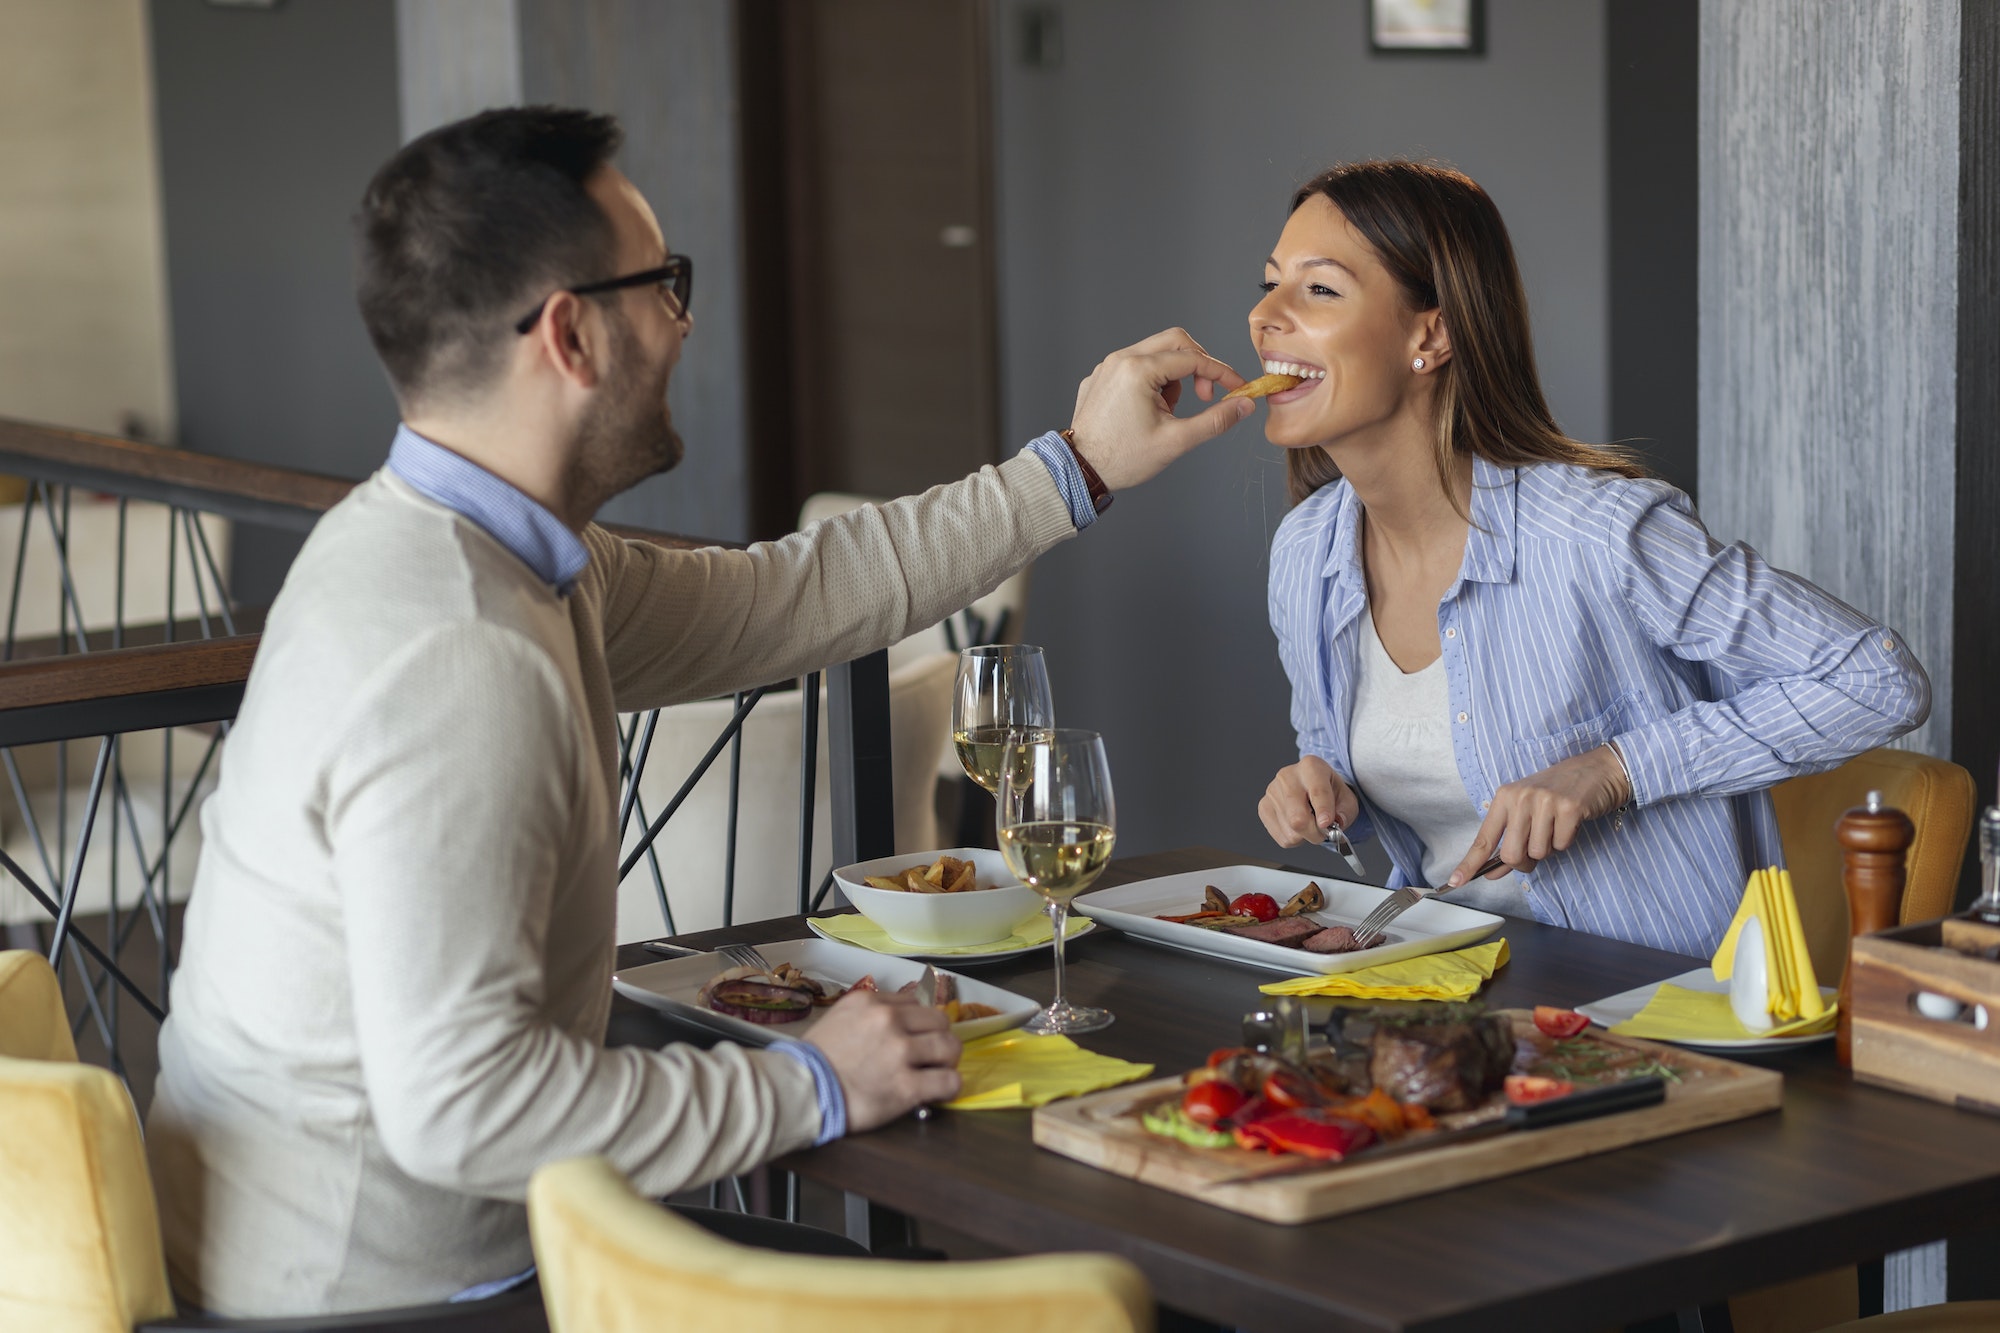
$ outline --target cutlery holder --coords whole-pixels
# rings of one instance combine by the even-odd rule
[[[1954,917],[1866,935],[1853,941],[1850,970],[1853,1073],[1858,1080],[1989,1114],[2000,1115],[2000,961],[1980,956],[1978,951],[2000,947],[2000,928]]]

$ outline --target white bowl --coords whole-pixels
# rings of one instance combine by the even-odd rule
[[[837,869],[834,873],[843,894],[854,907],[900,943],[933,948],[969,946],[1002,940],[1043,909],[1045,900],[1015,878],[996,849],[956,848],[881,858]],[[978,883],[996,886],[967,892],[927,894],[870,888],[863,882],[866,877],[892,877],[910,867],[928,867],[944,854],[974,863]]]

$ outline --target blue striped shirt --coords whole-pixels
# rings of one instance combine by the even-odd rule
[[[1504,469],[1476,459],[1469,534],[1460,574],[1437,605],[1456,761],[1470,803],[1484,811],[1498,787],[1614,740],[1628,764],[1638,808],[1617,827],[1608,817],[1585,824],[1572,845],[1523,878],[1538,920],[1697,957],[1712,952],[1740,898],[1748,868],[1784,863],[1768,787],[1791,776],[1824,770],[1918,726],[1929,713],[1929,679],[1902,639],[1803,579],[1773,568],[1745,544],[1719,545],[1700,524],[1686,495],[1665,484],[1553,463]],[[1268,609],[1293,692],[1292,717],[1300,753],[1321,756],[1353,786],[1348,740],[1366,588],[1359,540],[1363,507],[1344,480],[1323,488],[1285,517],[1273,542]],[[1351,833],[1378,836],[1395,864],[1391,885],[1423,884],[1422,843],[1357,789],[1363,815]]]

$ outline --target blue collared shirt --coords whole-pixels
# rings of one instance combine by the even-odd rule
[[[404,425],[399,425],[388,459],[388,468],[420,494],[454,511],[484,530],[561,595],[567,595],[590,558],[582,540],[549,510],[506,481],[469,460],[421,436]]]
[[[1476,460],[1468,538],[1460,573],[1436,609],[1457,767],[1471,806],[1484,811],[1498,787],[1614,740],[1631,774],[1637,811],[1585,824],[1573,845],[1522,878],[1538,920],[1698,957],[1712,952],[1740,899],[1748,869],[1785,863],[1768,787],[1791,776],[1824,770],[1918,726],[1929,713],[1930,681],[1901,638],[1799,577],[1774,569],[1745,544],[1719,545],[1704,530],[1685,495],[1665,484],[1552,463],[1505,469]],[[1349,740],[1361,615],[1367,613],[1359,499],[1344,480],[1322,488],[1282,521],[1272,548],[1268,610],[1293,691],[1292,718],[1301,755],[1317,754],[1353,785]],[[1363,814],[1354,831],[1378,835],[1395,864],[1391,885],[1424,884],[1422,843],[1357,789]]]

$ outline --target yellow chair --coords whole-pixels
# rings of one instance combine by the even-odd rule
[[[1801,918],[1816,974],[1828,985],[1840,977],[1848,953],[1848,911],[1842,883],[1841,851],[1832,833],[1837,818],[1848,809],[1862,805],[1869,791],[1880,791],[1886,805],[1905,811],[1916,829],[1906,862],[1906,890],[1900,918],[1904,923],[1934,919],[1951,912],[1975,811],[1976,789],[1970,773],[1954,763],[1902,750],[1880,748],[1863,753],[1829,772],[1788,780],[1771,791],[1787,863],[1798,891]]]
[[[166,1273],[156,1206],[136,1114],[125,1086],[106,1069],[77,1063],[59,983],[47,961],[35,952],[0,951],[0,1330],[40,1333],[124,1333],[195,1329],[299,1333],[357,1333],[420,1328],[438,1333],[541,1333],[547,1322],[531,1290],[483,1302],[412,1307],[355,1314],[237,1321],[202,1315],[178,1316]]]
[[[544,1166],[531,1180],[528,1201],[532,1237],[551,1327],[561,1333],[647,1333],[724,1329],[746,1333],[1004,1333],[1144,1333],[1155,1326],[1149,1289],[1133,1265],[1109,1255],[1056,1255],[961,1263],[917,1263],[783,1254],[734,1244],[639,1197],[612,1165],[600,1158],[579,1158]]]
[[[1834,824],[1845,811],[1863,804],[1869,791],[1879,791],[1886,805],[1905,811],[1915,828],[1906,861],[1906,888],[1899,919],[1906,923],[1937,918],[1951,912],[1974,814],[1977,792],[1971,775],[1956,763],[1902,750],[1879,748],[1866,752],[1827,772],[1793,779],[1771,789],[1788,869],[1797,888],[1800,914],[1816,974],[1824,984],[1836,984],[1845,967],[1849,945],[1849,916],[1843,883],[1841,850],[1834,836]],[[1731,1299],[1731,1320],[1738,1333],[1797,1333],[1827,1329],[1855,1312],[1858,1288],[1855,1269],[1846,1267]],[[1928,1329],[1928,1324],[1880,1324],[1868,1321],[1867,1330]],[[1962,1326],[1944,1323],[1939,1331]]]
[[[77,1064],[57,979],[46,960],[36,953],[16,951],[0,954],[0,1131],[0,1328],[56,1333],[126,1333],[139,1321],[173,1317],[176,1310],[165,1272],[155,1204],[134,1107],[124,1085],[105,1069]]]

